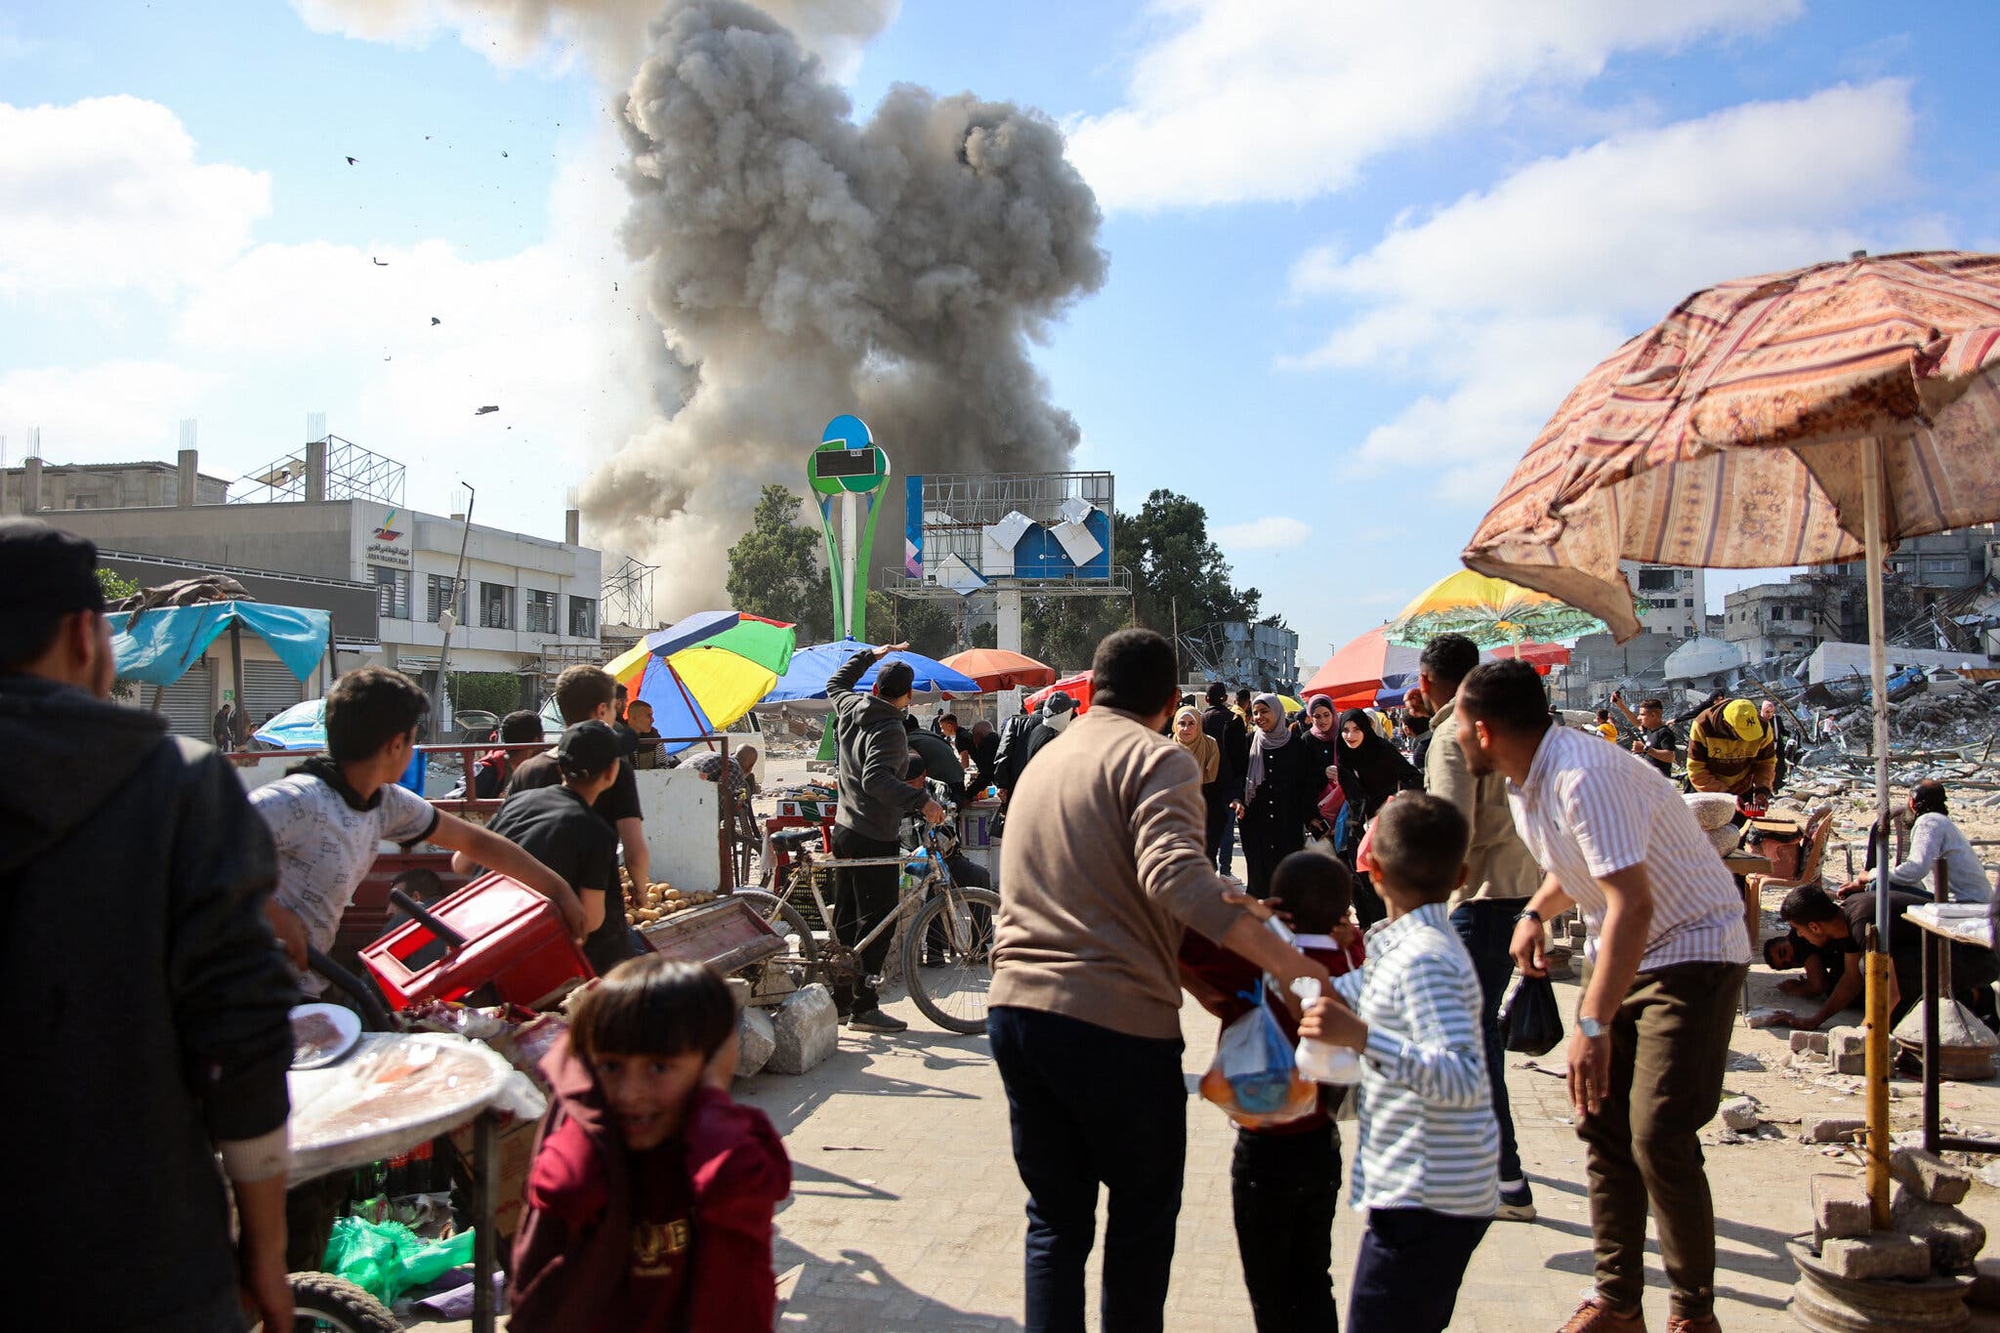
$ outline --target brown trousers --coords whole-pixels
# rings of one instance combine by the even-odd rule
[[[1644,1253],[1649,1201],[1675,1312],[1697,1318],[1712,1313],[1715,1254],[1713,1206],[1698,1132],[1718,1111],[1738,1001],[1747,966],[1696,961],[1638,974],[1611,1027],[1610,1092],[1597,1113],[1582,1119],[1578,1132],[1588,1149],[1589,1192],[1598,1292],[1605,1301],[1624,1311],[1639,1307],[1644,1285]]]

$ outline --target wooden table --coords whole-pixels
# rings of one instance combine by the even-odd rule
[[[1748,878],[1753,875],[1768,875],[1774,866],[1767,856],[1740,848],[1723,856],[1725,865],[1736,878],[1743,895],[1746,930],[1750,949],[1754,959],[1759,947],[1761,928],[1761,910],[1760,895]]]
[[[2000,1140],[1941,1134],[1938,1108],[1941,1062],[1939,1056],[1939,1000],[1948,944],[1961,943],[1991,949],[1994,943],[1991,920],[1982,905],[1962,905],[1981,908],[1976,914],[1965,912],[1959,904],[1926,904],[1908,909],[1904,917],[1924,931],[1923,972],[1923,1030],[1922,1119],[1923,1147],[1928,1151],[1953,1150],[1973,1153],[2000,1154]]]

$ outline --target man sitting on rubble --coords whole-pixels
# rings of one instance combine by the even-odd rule
[[[1914,818],[1910,831],[1907,856],[1889,870],[1890,883],[1898,889],[1919,892],[1927,899],[1935,895],[1924,887],[1940,859],[1946,863],[1948,899],[1955,902],[1991,903],[1994,888],[1974,848],[1947,812],[1947,790],[1940,780],[1926,779],[1914,786],[1907,805]],[[1836,895],[1845,898],[1872,885],[1873,845],[1869,860],[1870,871],[1839,887]]]
[[[1690,785],[1697,792],[1729,793],[1737,797],[1741,806],[1760,810],[1768,804],[1776,779],[1777,751],[1775,733],[1760,718],[1757,706],[1746,699],[1730,699],[1710,707],[1698,716],[1690,730],[1687,754],[1687,768]]]
[[[1813,1014],[1802,1017],[1791,1011],[1780,1011],[1769,1020],[1773,1026],[1816,1029],[1839,1012],[1858,1002],[1863,993],[1863,934],[1876,920],[1876,894],[1872,890],[1852,893],[1837,903],[1816,885],[1805,885],[1788,892],[1780,907],[1781,917],[1811,946],[1838,950],[1843,967],[1825,1000]],[[1892,1020],[1898,1020],[1921,998],[1923,985],[1922,930],[1904,912],[1925,901],[1915,895],[1891,891],[1889,1002]],[[1990,984],[1998,975],[1991,950],[1953,943],[1950,954],[1953,997],[1991,1024],[1995,1020]]]

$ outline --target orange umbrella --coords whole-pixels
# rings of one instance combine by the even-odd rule
[[[1462,553],[1471,569],[1544,591],[1601,616],[1622,641],[1638,631],[1632,595],[1617,562],[1744,568],[1865,560],[1868,601],[1878,821],[1890,819],[1882,568],[1888,541],[2000,520],[2000,256],[1942,252],[1866,257],[1725,283],[1692,295],[1658,325],[1621,347],[1574,389],[1539,435]],[[1868,1186],[1877,1228],[1889,1225],[1887,959],[1867,954]],[[1891,937],[1888,857],[1877,861],[1878,937]]]
[[[1054,668],[1018,653],[997,649],[976,648],[941,659],[943,665],[977,681],[982,692],[990,693],[1018,687],[1037,688],[1052,684],[1058,675]]]

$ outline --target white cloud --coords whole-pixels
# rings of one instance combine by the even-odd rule
[[[579,51],[590,58],[600,79],[618,85],[631,74],[645,48],[646,29],[665,9],[664,0],[291,0],[294,9],[311,30],[417,47],[454,32],[464,45],[503,67],[518,67],[541,59],[565,67]],[[854,77],[865,44],[892,22],[902,0],[750,0],[785,25],[844,82]]]
[[[1107,208],[1149,208],[1265,200],[1301,200],[1346,186],[1370,158],[1464,124],[1482,114],[1496,117],[1511,99],[1533,89],[1581,84],[1599,74],[1610,56],[1621,51],[1670,48],[1701,37],[1760,30],[1800,14],[1804,0],[1685,0],[1669,5],[1607,4],[1597,0],[1454,1],[1410,7],[1312,0],[1158,0],[1152,8],[1164,32],[1135,63],[1124,107],[1071,125],[1071,152]]]
[[[269,212],[269,177],[234,165],[198,163],[193,139],[169,108],[131,96],[112,96],[57,106],[19,107],[0,103],[0,300],[47,293],[136,288],[162,297],[212,273],[246,247],[255,223]]]
[[[1305,545],[1312,537],[1312,526],[1294,518],[1276,515],[1267,515],[1244,523],[1222,526],[1215,529],[1212,535],[1215,542],[1227,551],[1258,551],[1295,549]]]
[[[1417,465],[1431,472],[1441,499],[1488,499],[1564,394],[1598,360],[1689,292],[1723,279],[1842,257],[1853,248],[1885,248],[1858,219],[1895,195],[1916,129],[1906,84],[1885,80],[1859,88],[1837,87],[1795,101],[1748,104],[1663,128],[1630,132],[1524,168],[1485,192],[1469,194],[1431,215],[1401,222],[1369,250],[1347,258],[1325,250],[1307,255],[1294,270],[1294,293],[1343,301],[1349,316],[1322,345],[1288,364],[1402,376],[1434,386],[1394,419],[1372,431],[1349,461],[1361,476]],[[1942,243],[1942,226],[1913,216],[1890,222],[1882,241],[1896,248]]]
[[[126,461],[168,456],[176,420],[195,413],[203,396],[222,385],[227,377],[221,372],[163,360],[114,360],[83,367],[20,368],[0,376],[0,422],[16,426],[7,451],[10,463],[23,455],[27,442],[20,427],[44,426],[43,456],[54,461]]]

